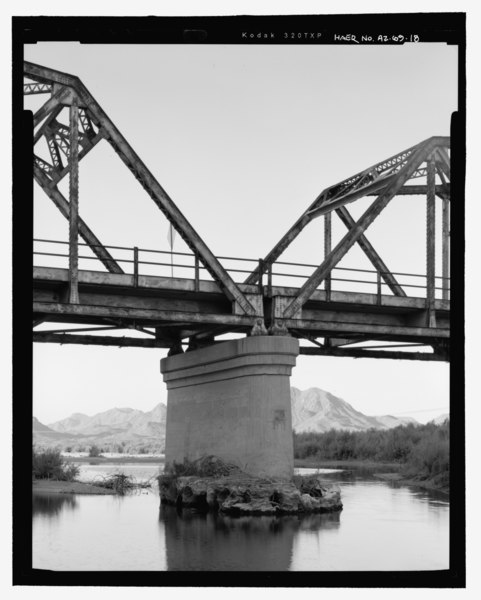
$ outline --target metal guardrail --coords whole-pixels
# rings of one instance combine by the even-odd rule
[[[138,285],[138,276],[143,275],[152,275],[152,273],[141,272],[141,266],[170,268],[172,278],[174,274],[174,269],[190,269],[194,270],[193,277],[177,277],[175,278],[194,280],[196,290],[199,289],[201,271],[207,271],[196,255],[192,253],[158,250],[135,247],[129,247],[112,245],[102,247],[110,251],[115,250],[130,253],[131,258],[114,257],[115,262],[132,266],[130,274],[134,275],[134,285]],[[267,285],[270,289],[275,285],[287,285],[279,282],[279,278],[287,279],[291,278],[307,280],[311,273],[288,272],[274,270],[278,266],[290,268],[316,269],[318,265],[304,263],[277,261],[271,265],[265,265],[262,259],[253,259],[240,257],[218,256],[219,261],[235,261],[239,263],[250,263],[251,268],[240,268],[223,266],[229,274],[239,274],[248,275],[257,267],[262,274],[258,285],[260,289],[263,285],[263,278],[267,275]],[[374,286],[379,298],[388,284],[382,280],[382,273],[374,270],[344,267],[334,267],[329,278],[326,278],[319,288],[331,291],[360,291],[358,290],[334,290],[333,283],[353,284],[369,287]],[[427,275],[401,272],[391,272],[398,280],[399,285],[403,288],[427,291]],[[56,258],[68,259],[68,252],[62,253],[38,250],[34,248],[33,256],[45,256]],[[141,253],[161,255],[171,257],[169,262],[146,260],[141,260]],[[442,284],[434,286],[436,291],[450,290],[449,279],[441,276],[435,276],[436,282]],[[68,246],[69,242],[36,238],[33,244],[54,244]],[[348,277],[339,276],[348,273],[372,275],[374,279],[358,279],[359,275],[352,275]],[[191,265],[184,262],[174,262],[174,257],[188,257],[193,260]],[[92,260],[99,261],[98,256],[79,255],[79,260]],[[424,279],[424,283],[412,283],[408,281],[400,281],[401,277],[412,278],[417,282]],[[89,248],[89,244],[79,242],[78,246]],[[212,280],[211,276],[207,273],[208,280]],[[448,285],[443,285],[446,280]]]

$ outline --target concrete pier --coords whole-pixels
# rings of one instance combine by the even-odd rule
[[[291,337],[275,336],[254,336],[241,339],[228,341],[202,349],[161,359],[161,371],[168,390],[166,437],[166,463],[183,462],[184,458],[194,460],[205,455],[214,455],[238,466],[247,473],[257,476],[289,478],[293,475],[293,449],[289,377],[299,351],[299,341]]]

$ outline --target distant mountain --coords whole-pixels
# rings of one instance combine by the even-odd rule
[[[116,437],[122,438],[141,437],[152,437],[163,435],[165,431],[166,405],[160,402],[154,409],[148,412],[130,408],[114,408],[90,417],[77,413],[67,418],[49,425],[50,429],[59,432],[82,436],[107,438]]]
[[[450,415],[448,414],[443,414],[430,421],[430,423],[432,423],[436,425],[441,425],[450,420]]]
[[[363,431],[371,428],[380,429],[388,429],[409,423],[418,423],[414,418],[398,418],[390,415],[380,416],[367,416],[356,410],[347,402],[319,388],[310,388],[304,391],[291,387],[292,422],[294,431],[299,432],[325,432],[331,429],[354,431]]]
[[[61,445],[66,434],[59,432],[53,430],[47,426],[43,424],[34,416],[32,419],[32,431],[33,441],[34,445],[45,446]]]
[[[48,426],[55,431],[73,433],[84,435],[89,435],[108,434],[114,432],[127,431],[130,427],[131,423],[138,417],[144,414],[142,411],[130,408],[114,408],[109,410],[95,415],[91,417],[80,413],[76,413],[70,417],[51,424]]]
[[[35,432],[51,432],[52,430],[47,426],[43,424],[35,417],[33,417],[32,420],[32,430]]]
[[[40,447],[52,445],[63,447],[82,448],[86,449],[93,445],[104,446],[116,451],[119,446],[135,451],[143,446],[161,449],[165,441],[166,404],[160,403],[148,412],[130,408],[116,408],[91,416],[80,413],[76,413],[67,418],[50,424],[47,427],[34,418],[33,425],[33,442]]]
[[[42,423],[36,418],[38,417],[32,417],[32,431],[52,431],[51,429]]]
[[[74,413],[69,417],[50,425],[50,429],[53,429],[59,432],[64,432],[71,433],[77,430],[84,424],[88,422],[90,418],[86,415],[81,413]]]
[[[379,422],[389,429],[390,428],[396,427],[400,425],[405,425],[410,424],[419,425],[419,422],[415,419],[411,417],[396,417],[389,415],[381,416],[373,417]]]
[[[45,426],[34,418],[33,423],[34,442],[41,445],[51,444],[76,447],[88,447],[92,445],[115,447],[121,445],[130,448],[141,445],[163,447],[165,440],[166,418],[166,404],[160,403],[148,412],[130,408],[114,408],[92,416],[76,413],[67,418]],[[380,429],[387,429],[410,423],[418,424],[416,420],[409,417],[400,418],[389,415],[379,416],[367,416],[355,409],[346,401],[318,388],[312,388],[302,391],[293,387],[291,391],[292,428],[297,432],[325,432],[331,429],[354,431],[363,431],[371,428]]]

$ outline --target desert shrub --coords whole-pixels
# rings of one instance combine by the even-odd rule
[[[122,472],[118,472],[95,480],[95,485],[113,490],[119,495],[123,495],[128,492],[145,488],[151,488],[153,478],[146,481],[137,482],[133,477]]]
[[[72,463],[64,463],[63,468],[63,480],[68,481],[72,481],[78,476],[79,472],[79,467],[76,465]]]
[[[318,460],[346,460],[351,459],[396,462],[404,465],[404,471],[409,474],[417,474],[427,478],[443,474],[449,474],[449,422],[442,425],[429,424],[417,426],[410,424],[401,426],[388,430],[371,430],[359,432],[352,432],[333,430],[323,433],[315,433],[311,432],[294,434],[294,454],[295,458],[303,459],[310,458]]]
[[[101,455],[101,450],[98,446],[94,445],[90,447],[89,452],[89,457],[100,457]]]
[[[96,480],[96,485],[110,489],[121,495],[125,494],[125,492],[133,488],[134,484],[132,477],[123,473],[115,473],[106,477],[102,478],[102,480]]]
[[[32,477],[35,479],[51,479],[63,481],[71,481],[79,474],[79,469],[76,465],[65,463],[62,458],[59,450],[55,449],[49,449],[39,452],[33,446],[32,451]]]
[[[403,470],[408,475],[415,476],[421,479],[430,479],[435,478],[441,481],[449,481],[450,458],[449,437],[449,424],[446,423],[440,426],[431,426],[423,439],[421,439],[417,445],[413,447]]]

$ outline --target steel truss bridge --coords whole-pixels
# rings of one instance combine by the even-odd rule
[[[33,116],[34,179],[69,222],[69,241],[35,239],[33,281],[34,341],[155,348],[169,348],[171,354],[216,343],[216,337],[226,333],[241,333],[249,335],[291,335],[305,341],[300,354],[449,361],[449,300],[450,138],[433,136],[322,191],[263,260],[254,260],[243,257],[216,257],[113,123],[79,78],[25,61],[24,66],[24,95],[43,94],[48,98]],[[159,250],[105,246],[79,215],[79,162],[102,141],[108,142],[190,249],[189,253],[168,253]],[[400,195],[421,195],[426,203],[426,274],[393,273],[366,237],[366,230],[394,198]],[[320,265],[280,262],[283,252],[312,220],[322,216],[324,231],[324,257]],[[371,262],[372,270],[340,268],[339,262],[356,243]],[[435,276],[436,219],[436,202],[442,205],[442,276]],[[369,195],[373,201],[357,221],[350,213],[347,205]],[[342,221],[347,233],[332,248],[332,217]],[[59,183],[69,174],[69,199],[59,190]],[[38,330],[39,324],[58,323],[61,329]],[[79,269],[79,260],[91,260],[92,268]],[[63,261],[62,266],[44,266],[53,259]],[[135,330],[137,334],[117,335],[122,330]],[[49,153],[39,151],[41,139]],[[94,256],[81,254],[88,247]],[[165,269],[161,274],[154,273],[156,267]]]

